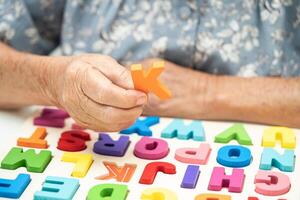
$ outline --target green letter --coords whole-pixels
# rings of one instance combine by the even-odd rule
[[[88,193],[87,200],[126,200],[127,194],[128,194],[128,190],[127,185],[115,184],[99,184],[101,185],[97,185],[91,188]]]
[[[34,149],[30,149],[26,151],[24,151],[24,153],[22,148],[13,147],[10,151],[2,161],[1,164],[1,168],[6,169],[14,170],[20,167],[26,167],[27,171],[30,172],[39,172],[39,173],[43,172],[51,160],[52,159],[51,152],[52,151],[44,150],[40,151],[40,153],[36,154]]]
[[[242,145],[252,145],[252,141],[244,127],[243,124],[241,124],[237,123],[232,126],[216,136],[214,142],[219,143],[227,143],[234,139],[235,141],[236,139],[238,143]]]

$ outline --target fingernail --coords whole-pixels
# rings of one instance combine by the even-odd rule
[[[142,96],[138,97],[136,104],[138,105],[142,105],[146,103],[147,99],[146,95],[140,95]]]

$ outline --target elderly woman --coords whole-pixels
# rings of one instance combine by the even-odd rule
[[[207,1],[203,0],[158,0],[152,1],[140,0],[0,0],[0,77],[0,106],[5,109],[36,104],[57,106],[64,109],[82,126],[96,130],[115,131],[128,127],[141,114],[199,119],[232,120],[300,127],[300,61],[300,1],[268,0]],[[130,63],[139,62],[146,66],[150,65],[158,57],[166,61],[166,69],[160,79],[172,91],[173,97],[163,102],[157,98],[134,89],[130,73],[126,67]],[[47,56],[54,52],[59,52],[60,56]]]

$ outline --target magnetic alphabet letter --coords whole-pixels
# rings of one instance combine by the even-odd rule
[[[142,91],[147,93],[152,92],[160,98],[163,99],[167,99],[171,97],[171,93],[167,88],[167,87],[160,82],[157,78],[162,72],[164,68],[164,64],[163,60],[158,62],[154,62],[152,67],[147,71],[143,71],[142,66],[141,64],[135,64],[131,66],[131,73],[134,84],[135,89]]]
[[[176,172],[176,166],[170,163],[166,162],[150,162],[152,163],[148,163],[145,168],[139,181],[139,183],[144,184],[153,184],[154,180],[156,176],[157,172],[162,172],[166,174],[175,174]]]

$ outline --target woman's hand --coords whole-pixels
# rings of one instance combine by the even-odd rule
[[[67,111],[70,115],[80,126],[98,131],[119,131],[131,125],[139,117],[143,110],[143,106],[147,101],[147,95],[142,92],[134,90],[131,76],[129,70],[120,65],[113,59],[107,56],[91,54],[76,56],[60,56],[52,57],[35,55],[14,50],[8,46],[0,42],[0,108],[17,108],[29,105],[43,105],[56,106],[62,108]]]
[[[218,76],[207,74],[178,66],[172,63],[166,61],[166,69],[161,76],[161,81],[171,90],[173,97],[166,101],[159,100],[153,95],[149,95],[148,103],[144,110],[144,114],[151,115],[160,115],[164,116],[185,118],[236,121],[242,121],[277,125],[300,128],[300,77],[291,78],[271,77],[256,77],[248,78],[229,76]],[[153,59],[143,61],[144,66],[151,66]]]
[[[30,105],[49,105],[61,107],[67,111],[79,125],[99,131],[118,131],[132,124],[141,113],[152,115],[198,119],[231,120],[273,124],[300,128],[300,78],[260,77],[247,78],[227,76],[215,76],[180,67],[170,62],[166,62],[166,70],[162,73],[161,80],[172,91],[172,98],[165,101],[161,101],[153,95],[149,95],[148,104],[146,94],[134,90],[129,71],[121,66],[110,57],[97,55],[90,55],[59,57],[52,57],[29,54],[17,51],[0,42],[0,108],[17,108]],[[145,66],[151,66],[155,58],[141,62]]]
[[[70,115],[80,126],[100,131],[118,131],[131,125],[141,114],[143,110],[143,105],[147,103],[147,98],[146,94],[133,89],[133,85],[130,73],[126,68],[120,65],[113,59],[107,56],[95,55],[88,55],[74,56],[67,62],[61,57],[57,58],[53,57],[48,68],[45,82],[47,82],[47,91],[44,93],[49,96],[53,104],[66,110]]]
[[[144,114],[149,115],[156,115],[173,117],[190,118],[206,118],[210,111],[209,106],[207,106],[213,102],[214,91],[210,83],[214,81],[214,76],[199,72],[197,72],[187,68],[181,67],[171,62],[165,61],[165,70],[159,78],[163,84],[164,84],[171,90],[172,96],[169,100],[160,100],[155,96],[153,94],[149,94],[148,104],[144,107]],[[144,67],[149,67],[153,65],[151,64],[159,59],[148,59],[141,62]]]

